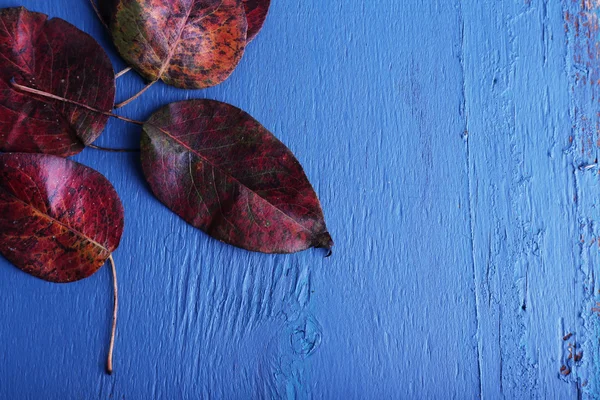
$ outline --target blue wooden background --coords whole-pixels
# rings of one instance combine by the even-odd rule
[[[321,250],[286,256],[260,255],[229,247],[188,226],[151,196],[135,154],[112,154],[89,149],[74,159],[101,171],[113,182],[126,207],[126,231],[115,257],[119,273],[121,302],[113,377],[103,374],[111,311],[110,273],[107,267],[82,282],[62,286],[39,281],[0,260],[0,399],[340,398],[471,398],[600,398],[600,286],[600,218],[597,155],[600,144],[600,48],[598,0],[302,0],[275,0],[263,31],[249,47],[239,67],[225,84],[205,91],[182,91],[159,84],[120,113],[143,120],[159,107],[173,101],[204,96],[238,105],[262,122],[296,153],[319,195],[336,244],[333,257],[325,259]],[[110,53],[117,71],[124,67],[86,0],[0,0],[0,7],[20,5],[67,20],[97,38]],[[139,128],[113,119],[97,143],[104,146],[138,146]],[[144,85],[132,72],[118,81],[118,99],[125,99]]]

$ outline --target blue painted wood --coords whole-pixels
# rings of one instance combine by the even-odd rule
[[[295,151],[320,196],[337,247],[327,260],[319,250],[281,257],[253,254],[224,245],[185,224],[150,195],[135,154],[110,154],[89,149],[74,159],[101,171],[113,182],[126,208],[126,231],[115,257],[119,271],[121,306],[113,377],[103,373],[111,310],[110,274],[107,268],[81,282],[62,286],[38,281],[0,259],[0,398],[355,398],[600,398],[598,294],[599,256],[597,195],[599,186],[597,158],[600,120],[598,116],[598,1],[580,0],[426,1],[364,0],[287,2],[275,0],[264,30],[250,46],[238,70],[221,86],[202,91],[181,91],[158,84],[137,101],[118,112],[142,120],[160,106],[176,100],[205,97],[225,101],[247,110]],[[97,38],[109,52],[117,70],[124,67],[85,0],[0,0],[0,7],[19,5],[65,19]],[[112,120],[97,145],[136,147],[140,128]],[[119,99],[125,99],[144,85],[132,72],[118,81]]]
[[[580,309],[576,249],[578,243],[578,223],[575,215],[573,162],[564,150],[568,148],[571,125],[569,117],[568,74],[565,68],[566,42],[562,6],[556,2],[485,4],[470,0],[463,5],[464,36],[463,41],[466,116],[468,135],[467,143],[473,237],[473,255],[475,271],[478,327],[477,332],[482,397],[490,398],[577,398],[577,385],[562,383],[560,369],[564,363],[567,368],[566,349],[569,343],[580,342],[581,326],[576,317]],[[569,331],[575,333],[571,340],[562,340]]]

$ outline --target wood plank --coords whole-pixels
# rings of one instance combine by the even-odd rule
[[[467,1],[462,9],[465,26],[465,76],[472,196],[479,324],[478,337],[481,356],[482,394],[483,398],[573,398],[584,395],[594,398],[583,363],[569,359],[569,354],[579,354],[579,349],[569,350],[570,344],[587,347],[582,354],[595,354],[589,328],[583,322],[588,314],[590,269],[583,253],[590,251],[587,223],[593,224],[595,201],[588,203],[586,211],[582,211],[582,200],[597,191],[597,178],[590,178],[582,185],[582,172],[578,167],[583,161],[579,149],[590,138],[584,138],[572,121],[580,103],[589,109],[591,97],[582,94],[582,89],[574,86],[573,58],[578,59],[573,48],[594,46],[595,38],[570,34],[570,21],[565,28],[563,5],[548,1],[508,2],[500,3]],[[587,111],[582,120],[594,119],[593,114]],[[596,175],[596,171],[585,171],[587,177]],[[578,8],[574,1],[565,6]],[[562,339],[571,332],[569,340]]]
[[[338,181],[334,187],[339,199],[353,197],[352,203],[337,202],[337,208],[346,221],[339,240],[343,249],[362,249],[358,254],[344,251],[333,254],[340,266],[313,273],[314,291],[310,307],[323,328],[323,344],[310,361],[310,384],[316,398],[476,398],[479,392],[473,266],[470,225],[466,143],[463,137],[465,126],[461,56],[461,22],[458,2],[437,1],[429,2],[399,1],[368,8],[368,18],[358,11],[360,1],[345,1],[341,11],[347,18],[335,36],[328,37],[324,32],[335,3],[320,6],[323,12],[312,26],[323,27],[318,52],[332,52],[331,63],[339,66],[340,81],[323,80],[324,93],[338,93],[346,100],[336,114],[350,117],[330,121],[326,131],[337,130],[353,138],[352,146],[339,155],[332,152],[332,175],[360,177],[351,188]],[[334,98],[327,98],[325,104],[335,104]]]

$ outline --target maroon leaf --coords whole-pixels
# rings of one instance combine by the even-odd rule
[[[161,79],[166,83],[181,88],[203,88],[216,85],[228,78],[239,62],[245,50],[247,26],[244,8],[241,0],[116,0],[109,26],[114,43],[121,56],[139,73],[151,82]]]
[[[143,170],[153,192],[164,204],[189,223],[221,241],[250,250],[268,253],[291,253],[314,247],[332,248],[333,242],[327,230],[319,201],[301,166],[290,150],[247,113],[228,104],[210,100],[191,100],[168,105],[151,116],[144,126],[141,143],[141,154]]]
[[[75,101],[103,111],[110,111],[114,105],[115,85],[113,68],[107,55],[94,39],[65,21],[57,18],[48,20],[46,15],[21,8],[0,9],[0,151],[37,152],[68,156],[78,153],[99,136],[108,120],[107,116],[67,103],[51,99],[38,97],[15,90],[10,83],[12,79],[17,83]]]
[[[264,23],[267,16],[270,5],[271,0],[243,0],[244,5],[246,14],[248,27],[247,36],[247,42],[252,41],[261,29]]]
[[[19,268],[28,273],[44,280],[63,283],[79,280],[90,276],[102,266],[118,246],[123,230],[123,208],[116,192],[106,178],[99,173],[78,163],[51,155],[6,153],[0,155],[0,253]]]

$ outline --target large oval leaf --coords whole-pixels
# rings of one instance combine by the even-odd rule
[[[46,15],[21,8],[0,9],[0,151],[35,152],[69,156],[77,153],[97,138],[105,127],[108,117],[65,102],[35,96],[15,90],[10,83],[12,79],[19,84],[37,89],[105,111],[110,111],[114,104],[115,88],[114,71],[107,55],[94,39],[65,21],[57,18],[49,20]]]
[[[331,248],[333,242],[327,230],[319,201],[300,164],[289,149],[247,113],[228,104],[210,100],[192,100],[170,104],[157,112],[144,124],[141,145],[141,156],[144,173],[154,194],[168,207],[189,223],[221,241],[250,250],[268,253],[290,253],[313,247]]]
[[[73,161],[50,155],[6,153],[0,155],[0,253],[22,270],[41,279],[54,282],[70,282],[85,278],[93,274],[103,265],[114,250],[118,247],[123,230],[123,207],[112,185],[99,173]]]
[[[263,25],[267,16],[270,5],[271,0],[243,0],[244,5],[246,14],[248,27],[247,34],[247,43],[253,40],[262,28]]]
[[[114,13],[110,23],[110,30],[115,44],[122,57],[145,78],[152,82],[162,79],[165,83],[181,88],[203,88],[213,86],[225,80],[233,71],[239,62],[245,49],[247,25],[244,8],[241,0],[117,0]]]

